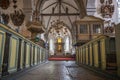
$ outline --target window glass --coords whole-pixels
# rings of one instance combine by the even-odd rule
[[[69,38],[67,38],[66,41],[66,50],[69,51]]]
[[[87,24],[80,24],[80,32],[81,34],[85,34],[88,33],[88,29]]]
[[[93,24],[93,33],[101,33],[101,25],[99,24]]]
[[[118,11],[120,11],[120,7],[118,7]],[[119,4],[119,6],[120,6],[120,5]]]
[[[53,41],[54,40],[50,39],[50,46],[49,47],[52,52],[53,50]]]

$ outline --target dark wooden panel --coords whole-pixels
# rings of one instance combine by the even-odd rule
[[[9,64],[8,66],[8,64],[9,60],[8,62],[9,58],[9,54],[10,44],[10,40],[11,34],[10,34],[6,32],[5,47],[4,50],[3,62],[2,67],[2,76],[5,76],[9,74],[8,69]]]
[[[19,46],[18,50],[19,48],[18,53],[18,58],[17,67],[17,71],[21,70],[20,65],[21,61],[20,63],[21,59],[21,51],[22,39],[19,39]]]

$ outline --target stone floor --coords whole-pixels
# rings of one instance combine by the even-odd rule
[[[2,80],[111,80],[113,79],[108,79],[99,74],[97,74],[82,67],[77,66],[74,61],[49,61],[49,62],[42,64],[26,71],[19,73],[18,74],[5,79]]]

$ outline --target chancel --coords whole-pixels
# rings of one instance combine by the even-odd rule
[[[62,45],[61,42],[62,44],[62,39],[60,38],[58,38],[57,41],[57,48],[58,52],[62,52]]]
[[[120,0],[0,0],[0,80],[120,80],[120,40]]]

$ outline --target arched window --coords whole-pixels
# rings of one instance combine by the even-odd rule
[[[120,22],[120,0],[117,0],[117,4],[118,14],[118,22]]]
[[[69,37],[66,37],[65,44],[65,51],[68,52],[70,51],[70,41]]]
[[[50,51],[54,51],[53,41],[54,40],[50,39],[49,48]]]

